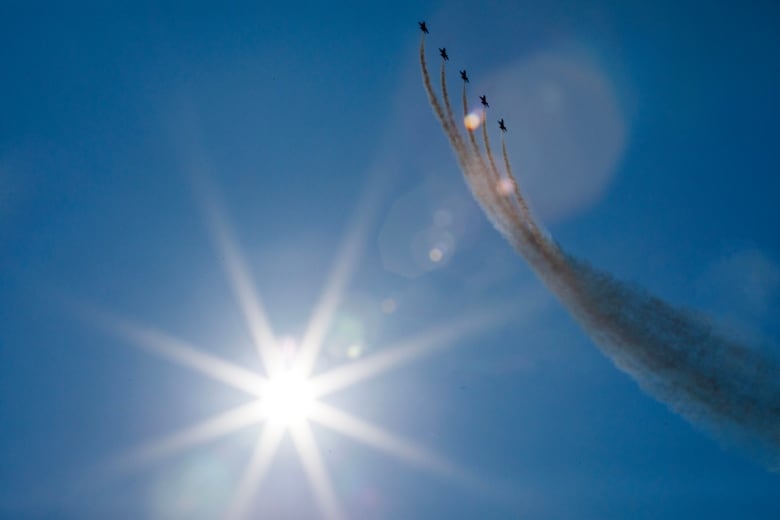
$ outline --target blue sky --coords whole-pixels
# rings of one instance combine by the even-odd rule
[[[454,331],[476,315],[495,319],[437,350],[326,396],[324,401],[458,467],[445,476],[314,423],[312,429],[338,507],[348,518],[776,518],[780,512],[780,477],[720,434],[693,426],[647,395],[605,358],[490,225],[471,198],[426,100],[419,76],[417,20],[428,21],[430,65],[439,70],[434,47],[447,46],[452,86],[461,67],[469,71],[472,98],[484,91],[491,103],[490,118],[506,118],[509,153],[535,212],[565,249],[669,300],[708,313],[716,327],[776,356],[780,313],[780,258],[777,157],[779,12],[771,3],[687,2],[587,2],[396,3],[387,7],[356,3],[239,5],[5,5],[0,8],[1,49],[0,118],[0,516],[16,518],[216,518],[228,507],[262,427],[252,426],[122,473],[111,462],[142,446],[246,402],[245,393],[142,349],[98,316],[104,313],[164,332],[242,368],[263,370],[225,268],[226,254],[210,233],[207,201],[221,206],[276,336],[300,341],[356,221],[359,253],[323,340],[317,373],[363,362],[432,330]],[[314,518],[324,510],[288,434],[247,507],[275,518]]]

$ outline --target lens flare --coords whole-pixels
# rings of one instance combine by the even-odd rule
[[[482,118],[479,114],[475,112],[471,112],[464,117],[464,125],[468,131],[473,131],[480,127],[482,122]]]
[[[511,179],[503,178],[498,181],[496,188],[497,192],[506,197],[512,195],[515,190],[515,186]]]
[[[396,311],[397,305],[396,301],[392,298],[387,298],[382,301],[381,305],[381,309],[383,313],[387,314],[391,314]]]

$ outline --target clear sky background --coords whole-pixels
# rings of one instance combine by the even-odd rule
[[[475,313],[509,316],[447,343],[445,347],[330,395],[324,401],[426,449],[469,473],[466,480],[428,471],[320,425],[311,426],[338,503],[348,518],[680,518],[780,518],[780,478],[728,439],[690,424],[647,395],[600,353],[487,221],[471,198],[422,89],[417,58],[418,20],[427,20],[430,65],[438,71],[437,46],[448,47],[450,82],[459,91],[458,68],[469,70],[471,103],[483,92],[491,102],[489,129],[498,138],[494,119],[505,118],[510,156],[535,212],[565,249],[672,302],[708,313],[716,327],[776,356],[780,349],[780,232],[778,129],[780,114],[780,10],[771,2],[676,2],[363,2],[203,4],[1,4],[0,18],[0,516],[11,518],[218,518],[229,502],[261,427],[252,426],[124,473],[106,469],[118,456],[247,401],[244,393],[141,349],[98,320],[94,308],[166,333],[238,365],[260,371],[260,361],[223,267],[225,254],[213,242],[195,178],[209,177],[208,196],[222,205],[277,336],[300,338],[329,279],[342,244],[355,222],[361,223],[360,253],[322,346],[318,372],[369,359],[405,339],[456,326]],[[293,443],[287,436],[253,497],[252,509],[271,518],[312,518],[321,512]]]

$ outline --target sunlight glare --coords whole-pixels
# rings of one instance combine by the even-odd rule
[[[308,380],[296,370],[286,370],[273,377],[268,384],[262,400],[263,413],[271,421],[286,427],[303,421],[307,419],[314,399],[314,393]]]
[[[112,466],[119,471],[126,471],[130,469],[149,465],[163,458],[174,455],[194,446],[213,441],[223,436],[251,426],[260,423],[264,418],[262,407],[258,402],[250,402],[227,411],[153,442],[148,443],[117,458],[113,462]]]
[[[509,311],[495,308],[492,312],[474,313],[465,314],[454,320],[430,329],[424,333],[392,345],[377,349],[377,353],[349,364],[340,366],[312,378],[309,384],[315,396],[320,397],[352,385],[420,357],[456,345],[466,337],[485,330],[505,319]]]
[[[239,519],[244,517],[257,489],[261,484],[270,467],[271,463],[284,434],[284,427],[272,423],[265,428],[258,439],[251,458],[239,482],[228,513],[226,518],[233,519]]]
[[[323,292],[299,344],[294,338],[276,336],[250,276],[248,265],[223,212],[204,180],[200,190],[214,241],[222,259],[229,283],[263,362],[266,377],[199,349],[183,341],[156,330],[127,323],[121,320],[109,320],[112,329],[127,337],[135,345],[250,394],[251,401],[143,446],[122,459],[118,465],[126,468],[141,466],[256,425],[261,428],[252,455],[237,483],[235,492],[225,512],[228,518],[249,518],[256,506],[255,496],[269,472],[282,440],[289,435],[297,451],[321,517],[340,520],[345,515],[311,427],[315,423],[443,477],[457,480],[471,490],[473,484],[461,477],[464,472],[446,460],[429,453],[421,446],[386,431],[381,427],[321,402],[320,398],[423,356],[459,343],[463,338],[504,320],[506,313],[492,309],[487,313],[472,313],[369,355],[362,340],[351,337],[344,355],[353,362],[313,375],[327,335],[334,325],[334,317],[365,241],[367,213],[372,211],[371,197],[365,197],[341,247]],[[388,297],[381,305],[382,312],[389,314],[396,310],[397,300]],[[437,248],[432,262],[445,258],[445,250]],[[476,113],[477,124],[483,122]]]
[[[337,498],[329,475],[322,459],[321,454],[309,425],[305,422],[301,422],[290,429],[290,433],[292,437],[303,464],[304,470],[314,493],[322,517],[328,520],[338,520],[345,517]]]
[[[152,328],[138,325],[128,320],[103,312],[91,311],[96,319],[107,327],[114,330],[131,342],[134,346],[144,349],[169,360],[181,366],[187,367],[228,385],[246,392],[252,395],[260,395],[266,382],[265,378],[251,371],[200,350],[186,342]]]
[[[430,453],[422,447],[402,438],[392,434],[367,421],[362,420],[334,407],[318,402],[313,408],[312,413],[313,419],[331,429],[342,433],[358,441],[391,454],[414,465],[424,468],[434,473],[446,476],[456,473],[456,468],[444,458],[440,458]]]
[[[269,375],[274,373],[278,365],[275,351],[272,347],[275,343],[275,336],[267,316],[263,302],[255,290],[249,268],[228,220],[216,194],[216,189],[203,177],[194,177],[196,190],[199,194],[212,240],[223,263],[223,268],[247,325],[255,346]]]

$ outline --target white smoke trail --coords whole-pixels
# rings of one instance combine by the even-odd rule
[[[433,88],[425,58],[425,37],[423,33],[420,45],[419,54],[424,86],[430,103],[437,118],[440,122],[455,154],[460,168],[469,179],[469,185],[475,197],[480,204],[494,198],[493,192],[486,177],[480,174],[485,168],[481,155],[477,153],[476,157],[469,152],[454,120],[451,107],[446,96],[447,106],[447,115]],[[508,226],[504,216],[495,215],[490,213],[483,207],[494,226],[503,233]],[[442,74],[442,87],[443,95],[446,95],[446,76]]]
[[[519,184],[513,173],[507,152],[505,141],[502,133],[501,142],[502,154],[504,162],[507,178],[514,193],[514,200],[519,206],[522,213],[523,220],[527,225],[532,226],[532,231],[537,234],[540,234],[535,222],[531,215],[529,208],[520,190]],[[485,130],[485,139],[487,144],[487,133]]]
[[[633,377],[643,389],[692,422],[706,427],[730,440],[737,440],[775,469],[780,467],[780,363],[754,349],[713,333],[708,322],[685,310],[672,306],[641,289],[622,282],[565,253],[552,239],[541,233],[529,210],[511,169],[505,144],[502,139],[502,152],[508,178],[514,184],[513,204],[507,205],[496,183],[492,182],[495,167],[486,134],[483,129],[491,170],[487,167],[470,133],[475,156],[459,163],[472,192],[490,219],[601,349],[619,368]],[[459,158],[463,151],[463,141],[453,121],[447,119],[432,89],[426,66],[423,42],[419,53],[425,87],[435,112]],[[446,89],[446,81],[442,76],[442,88]]]
[[[455,153],[459,164],[464,171],[468,169],[468,153],[451,115],[450,109],[450,117],[445,116],[444,109],[437,97],[433,88],[424,55],[424,46],[425,38],[423,34],[421,39],[420,50],[420,61],[422,69],[426,92],[428,93],[429,101],[437,117],[441,123]],[[441,78],[444,79],[444,73]]]
[[[512,171],[506,150],[505,142],[502,133],[502,152],[505,166],[506,178],[502,178],[495,161],[489,139],[486,122],[486,111],[483,111],[482,133],[485,151],[490,165],[491,173],[491,181],[501,197],[500,201],[502,206],[511,206],[503,209],[511,215],[512,211],[511,205],[518,204],[522,218],[515,225],[523,225],[529,228],[532,233],[539,235],[539,231],[532,217],[526,202],[522,196],[519,189],[519,185]]]
[[[487,130],[487,112],[483,111],[481,126],[482,126],[482,130],[483,144],[490,168],[491,177],[495,184],[499,184],[501,180],[501,176],[497,167],[491,148]]]

